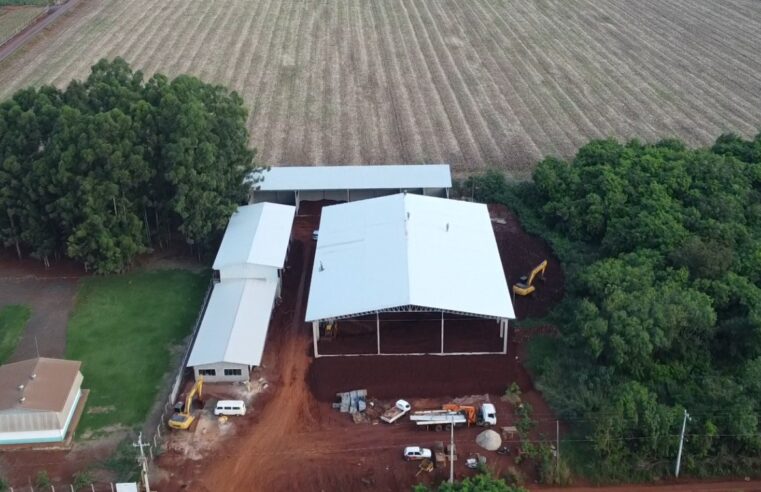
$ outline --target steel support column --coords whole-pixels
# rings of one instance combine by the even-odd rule
[[[380,332],[379,317],[379,313],[376,312],[376,328],[377,348],[377,353],[379,356],[381,352],[380,349]]]
[[[313,321],[312,324],[313,337],[314,353],[315,358],[319,357],[318,349],[319,331],[319,321]]]
[[[440,353],[443,354],[444,352],[444,313],[442,310],[441,315],[441,348]]]

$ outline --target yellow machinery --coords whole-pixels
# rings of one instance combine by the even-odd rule
[[[195,384],[187,396],[183,406],[178,409],[176,407],[177,412],[173,414],[168,423],[169,427],[173,429],[186,430],[190,428],[195,418],[191,413],[193,400],[197,397],[200,401],[202,394],[203,378],[199,377]]]
[[[331,340],[336,338],[338,330],[338,325],[335,321],[329,323],[325,325],[324,333],[323,337],[327,340]]]
[[[521,296],[525,296],[529,295],[535,291],[533,283],[537,276],[540,275],[543,280],[544,278],[544,274],[548,264],[547,260],[545,260],[532,270],[528,278],[522,276],[520,282],[513,285],[513,294]]]

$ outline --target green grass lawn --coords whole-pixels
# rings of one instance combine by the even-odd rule
[[[14,351],[23,333],[23,330],[31,314],[31,310],[27,306],[21,305],[8,305],[0,309],[0,364],[4,364]]]
[[[82,360],[83,387],[91,390],[86,411],[79,425],[78,435],[86,435],[107,431],[114,426],[131,427],[142,423],[156,398],[162,377],[170,368],[170,349],[190,333],[209,280],[208,275],[178,270],[166,270],[100,277],[92,277],[83,281],[68,327],[66,359]]]

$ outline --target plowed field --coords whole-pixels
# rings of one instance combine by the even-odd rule
[[[552,1],[472,0],[302,1],[292,0],[130,0],[86,0],[0,65],[0,99],[29,84],[53,83],[62,86],[86,75],[90,66],[100,58],[121,56],[144,72],[190,73],[239,90],[251,111],[247,126],[265,164],[451,162],[459,173],[496,164],[519,178],[527,176],[537,159],[548,154],[568,156],[591,137],[637,137],[648,140],[677,136],[692,144],[705,144],[726,130],[752,135],[761,124],[761,41],[761,3],[753,0],[701,1],[556,0]]]

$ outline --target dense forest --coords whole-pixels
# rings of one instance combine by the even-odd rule
[[[21,256],[27,254],[48,264],[52,257],[67,256],[84,264],[84,268],[100,273],[124,271],[136,255],[180,238],[197,250],[205,248],[224,228],[231,213],[246,198],[245,178],[255,171],[253,150],[248,147],[245,110],[240,96],[222,87],[206,84],[194,77],[182,75],[172,80],[158,73],[146,81],[140,71],[133,71],[123,59],[97,62],[86,81],[73,81],[64,91],[51,86],[21,90],[0,105],[0,242]]]
[[[567,296],[550,319],[560,332],[552,339],[537,339],[532,362],[538,386],[560,417],[574,428],[568,447],[585,446],[587,473],[605,479],[648,479],[673,474],[685,409],[689,413],[681,472],[699,476],[742,473],[759,470],[761,447],[759,416],[761,412],[761,134],[751,141],[725,134],[709,149],[690,149],[675,139],[652,144],[632,141],[624,145],[612,140],[593,141],[579,150],[571,162],[549,157],[536,167],[533,182],[509,186],[498,172],[472,178],[466,185],[480,200],[504,202],[517,210],[525,226],[549,240],[566,270]]]

